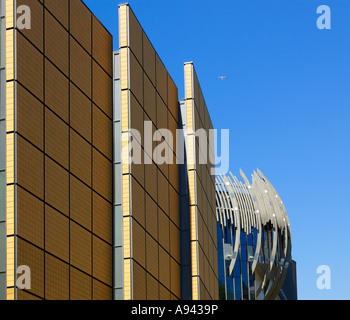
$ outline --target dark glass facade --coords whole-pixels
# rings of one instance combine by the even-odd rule
[[[287,275],[282,287],[277,297],[276,296],[276,300],[296,300],[298,299],[297,290],[297,284],[296,267],[296,263],[293,259],[289,266]]]

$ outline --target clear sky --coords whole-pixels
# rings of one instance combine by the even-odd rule
[[[283,200],[291,222],[293,241],[293,258],[297,263],[298,291],[299,299],[350,299],[348,271],[350,267],[349,245],[350,223],[349,181],[350,177],[350,0],[142,0],[131,0],[129,3],[179,89],[179,99],[184,96],[183,63],[193,60],[214,126],[218,129],[230,129],[230,170],[237,176],[241,167],[249,177],[258,166],[272,183]],[[114,49],[118,49],[118,20],[117,5],[123,1],[111,0],[86,0],[84,1],[114,36]],[[331,270],[331,290],[319,290],[316,285],[317,276],[316,270],[319,265],[328,265]],[[315,24],[319,15],[315,12],[319,5],[328,5],[331,10],[331,30],[319,30]],[[222,75],[228,76],[224,81],[217,78]]]

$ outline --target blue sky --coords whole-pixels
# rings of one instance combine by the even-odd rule
[[[350,130],[350,1],[346,0],[195,0],[130,0],[131,6],[179,89],[179,98],[184,97],[183,80],[183,63],[193,60],[214,126],[218,129],[230,129],[230,170],[238,176],[241,167],[248,176],[258,166],[276,188],[283,200],[289,214],[293,238],[293,258],[297,261],[298,293],[300,299],[350,299],[348,289],[350,282],[348,275],[350,264],[348,235],[350,224],[349,202],[350,160],[349,140]],[[114,36],[114,49],[118,49],[118,27],[117,0],[85,0],[85,2]],[[331,10],[332,23],[331,30],[320,30],[315,26],[318,15],[315,11],[319,5],[328,5]],[[317,275],[316,270],[319,265],[328,265],[331,269],[331,290],[319,290],[316,285]],[[217,79],[221,74],[228,76],[224,81]]]

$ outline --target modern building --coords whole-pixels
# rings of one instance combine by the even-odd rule
[[[181,262],[183,267],[182,272],[183,298],[195,300],[203,299],[205,300],[218,299],[218,280],[217,257],[216,226],[215,177],[215,171],[209,159],[214,159],[214,145],[210,139],[210,131],[213,127],[193,63],[185,63],[185,99],[180,102],[180,128],[184,130],[185,138],[185,165],[181,167],[181,193],[182,249]],[[186,289],[191,286],[191,291]],[[186,295],[189,291],[192,295]]]
[[[277,193],[260,171],[254,174],[252,185],[242,173],[245,184],[240,183],[235,177],[222,176],[215,178],[215,149],[210,132],[213,127],[193,63],[184,63],[185,98],[180,101],[177,87],[129,5],[119,5],[119,51],[113,51],[113,37],[81,0],[0,0],[0,300],[98,300],[148,300],[287,299],[296,297],[295,265],[291,259],[291,234],[287,215]],[[28,8],[30,13],[29,28],[24,27],[24,20],[19,18]]]
[[[153,138],[160,129],[169,129],[172,136],[176,137],[178,126],[178,90],[157,53],[128,5],[120,5],[119,10],[119,28],[120,50],[114,56],[116,70],[114,86],[115,99],[114,125],[116,140],[115,148],[114,182],[116,194],[115,201],[115,226],[123,237],[114,242],[115,268],[115,299],[181,299],[180,242],[179,177],[179,167],[176,163],[176,151],[165,136],[155,142]],[[122,148],[129,147],[129,139],[134,139],[134,155],[139,147],[140,161],[131,162],[128,154],[122,160]],[[162,161],[156,151],[159,144],[167,158]],[[150,144],[146,139],[151,139]]]
[[[7,299],[113,299],[112,282],[113,240],[112,219],[113,187],[112,182],[113,164],[113,136],[112,132],[113,108],[112,75],[112,36],[80,0],[63,1],[13,0],[2,0],[1,53],[2,61],[1,114],[1,160],[1,199],[6,198],[6,205],[1,202],[1,280],[0,284],[1,298],[6,290]],[[19,290],[16,282],[18,268],[23,265],[31,268],[31,290]],[[30,7],[31,29],[22,29],[17,26],[17,8],[20,4]]]
[[[192,64],[185,64],[186,93],[185,114],[181,115],[177,88],[157,53],[128,5],[119,6],[119,51],[113,53],[112,36],[81,0],[1,0],[1,24],[0,169],[0,299],[16,300],[33,299],[218,299],[218,285],[215,206],[215,180],[208,167],[196,162],[196,154],[203,151],[196,145],[194,132],[196,128],[210,129],[212,125]],[[30,7],[31,23],[29,30],[17,21],[19,5]],[[170,136],[176,137],[176,130],[184,126],[189,129],[180,146],[172,143]],[[23,274],[23,266],[30,269],[30,281],[23,288],[17,279]],[[181,148],[192,161],[180,164],[177,153]],[[131,161],[137,149],[141,151],[141,162]],[[181,199],[189,199],[185,208]],[[170,134],[162,134],[162,129],[167,129]]]
[[[275,300],[298,300],[297,287],[296,265],[296,262],[293,260],[292,260],[288,268],[287,274],[281,289],[278,294],[278,295]]]
[[[251,183],[241,169],[240,173],[244,183],[231,174],[216,177],[217,223],[220,299],[227,300],[274,300],[282,295],[284,299],[288,299],[284,292],[288,292],[289,299],[296,299],[296,289],[295,266],[291,256],[291,228],[284,204],[274,188],[260,170],[253,173]],[[289,280],[285,281],[287,275]]]

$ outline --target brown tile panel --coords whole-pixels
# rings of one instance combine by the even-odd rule
[[[68,170],[69,162],[69,128],[67,124],[66,124],[52,112],[46,108],[45,113],[45,151],[47,155],[48,155]]]
[[[20,187],[18,185],[17,190],[17,234],[22,238],[23,238],[39,247],[44,248],[44,204],[43,202]]]
[[[68,215],[69,207],[69,173],[63,168],[55,162],[49,158],[45,156],[45,198],[46,202],[58,210],[63,214]]]
[[[61,1],[53,0],[45,0],[45,6],[66,29],[68,29],[68,20],[69,0],[59,0]]]
[[[147,300],[159,300],[159,283],[151,274],[147,273]]]
[[[112,80],[108,74],[94,61],[93,64],[93,98],[94,102],[109,118],[113,119],[113,99],[112,84]]]
[[[133,250],[133,259],[140,265],[144,268],[146,267],[146,259],[145,252],[146,246],[145,241],[146,243],[146,237],[144,228],[139,224],[138,224],[136,220],[132,220],[132,224]]]
[[[88,231],[84,229],[80,226],[73,222],[70,222],[70,263],[77,268],[91,275],[92,269],[92,262],[91,258],[92,246],[92,235]]]
[[[146,289],[147,291],[146,284],[146,273],[145,269],[141,267],[138,263],[134,261],[133,264],[133,293],[134,291],[133,299],[136,300],[146,300]]]
[[[107,242],[112,244],[112,219],[113,209],[111,204],[103,198],[94,192],[93,195],[93,232],[98,236]]]
[[[93,109],[93,145],[102,153],[109,159],[112,161],[112,137],[111,132],[113,132],[112,121],[98,108],[94,104]]]
[[[154,239],[158,240],[158,217],[157,204],[153,200],[147,193],[146,195],[146,203],[145,201],[146,207],[145,205],[146,211],[146,229],[147,231]]]
[[[36,295],[31,294],[31,293],[24,290],[18,290],[17,293],[17,300],[24,301],[28,301],[43,300],[43,298],[35,296]]]
[[[151,121],[152,121],[157,124],[157,117],[156,98],[156,92],[154,87],[148,77],[147,77],[145,73],[144,74],[144,109],[145,111],[148,115]]]
[[[69,300],[69,265],[58,259],[54,257],[49,254],[45,254],[45,299],[50,300]]]
[[[179,195],[172,186],[169,186],[169,205],[170,217],[173,222],[176,226],[180,227],[180,214],[179,199]]]
[[[147,271],[151,274],[157,279],[158,279],[158,260],[159,262],[158,253],[158,244],[151,236],[146,233],[146,250],[147,254],[146,259],[146,267]]]
[[[49,61],[45,59],[45,104],[61,118],[68,123],[69,117],[68,105],[69,103],[69,82],[67,78]]]
[[[156,85],[156,53],[153,47],[146,34],[143,31],[143,67],[154,86]]]
[[[88,187],[78,179],[71,175],[70,176],[70,218],[84,227],[89,230],[91,230],[91,189]]]
[[[130,58],[130,88],[132,92],[140,104],[143,105],[143,73],[141,65],[139,64],[134,55],[131,51],[129,56]]]
[[[92,15],[88,8],[84,4],[81,0],[70,0],[70,29],[71,33],[80,44],[84,47],[87,52],[91,53],[91,25]]]
[[[113,49],[113,41],[112,37],[97,18],[93,15],[92,27],[93,37],[93,41],[92,56],[102,67],[111,77],[112,75],[112,54],[106,54],[107,52],[112,53]]]
[[[135,218],[142,227],[145,227],[145,195],[143,187],[133,178],[132,179],[131,183],[132,189],[132,214],[133,218]]]
[[[179,108],[178,104],[178,90],[175,84],[169,74],[168,75],[168,108],[172,115],[174,119],[178,119],[178,112]]]
[[[170,300],[171,296],[170,291],[166,288],[160,284],[159,287],[159,300]]]
[[[44,161],[43,154],[31,144],[25,140],[21,137],[17,135],[17,180],[18,184],[26,189],[38,197],[43,199],[44,184],[44,173],[43,169]]]
[[[171,222],[170,223],[170,253],[173,258],[179,263],[180,263],[180,245],[173,245],[175,244],[179,244],[180,242],[180,229],[176,225]]]
[[[73,267],[70,267],[70,300],[91,300],[92,298],[92,278],[89,276]]]
[[[52,15],[45,9],[45,53],[46,57],[50,59],[58,68],[68,76],[68,66],[69,54],[68,50],[69,48],[68,41],[69,37],[68,33]]]
[[[136,164],[132,163],[131,167],[131,171],[133,176],[143,188],[144,186],[144,180],[145,169],[147,165],[144,165],[143,160],[141,164]],[[143,154],[143,149],[142,152]]]
[[[144,127],[144,117],[143,112],[144,112],[142,107],[136,99],[133,94],[130,94],[130,115],[131,119],[130,123],[131,125],[131,129],[137,130],[140,134],[140,137],[137,137],[138,142],[142,145],[143,145]]]
[[[91,56],[71,37],[70,44],[70,75],[71,79],[74,83],[76,85],[89,97],[91,97]]]
[[[168,214],[169,214],[169,185],[166,179],[162,173],[158,172],[158,204],[162,209],[162,210]]]
[[[177,298],[181,298],[181,270],[179,262],[177,262],[173,259],[171,258],[170,264],[171,280],[171,290],[174,295],[176,295]]]
[[[169,253],[165,251],[162,247],[159,247],[159,280],[166,288],[170,288],[170,258]]]
[[[43,298],[44,296],[44,254],[42,250],[23,240],[17,237],[17,266],[28,266],[30,269],[31,283],[31,289],[28,291]]]
[[[143,53],[142,55],[143,47],[143,41],[142,43],[143,32],[141,27],[137,19],[132,11],[133,10],[129,10],[129,27],[130,41],[130,47],[134,55],[141,65],[142,65],[142,59]]]
[[[91,142],[91,102],[75,85],[71,83],[70,88],[70,124],[72,128],[73,128],[88,141]]]
[[[99,280],[112,287],[112,273],[113,267],[112,269],[113,264],[112,257],[112,245],[108,244],[97,237],[93,236],[93,276]]]
[[[94,279],[93,282],[93,300],[112,300],[112,288]]]
[[[158,201],[157,195],[158,191],[157,169],[158,168],[154,165],[156,164],[148,164],[146,165],[145,166],[145,188],[146,190],[155,201]]]
[[[170,246],[169,248],[170,242],[170,223],[169,219],[163,211],[159,209],[158,212],[158,216],[159,236],[159,244],[168,252],[170,252]],[[174,245],[176,244],[171,244]]]
[[[21,34],[17,31],[17,77],[19,82],[23,85],[37,97],[41,100],[43,100],[43,57],[39,50],[38,50]]]
[[[167,85],[168,79],[168,74],[166,69],[164,65],[160,59],[158,55],[156,55],[156,88],[164,102],[167,103],[168,99],[168,92],[167,94],[168,88],[168,83]]]
[[[38,100],[28,91],[18,83],[17,88],[17,131],[23,136],[36,146],[42,150],[43,150],[43,104]]]
[[[168,129],[168,111],[166,105],[159,95],[157,93],[157,128],[160,129]]]
[[[97,150],[93,149],[93,189],[97,192],[107,200],[112,202],[112,173],[113,171],[111,162],[101,154]]]
[[[69,261],[69,221],[68,217],[67,217],[48,206],[45,206],[45,250],[55,256],[63,260],[68,263]]]
[[[36,0],[17,0],[16,4],[17,8],[23,5],[27,5],[30,9],[31,19],[31,25],[30,29],[21,29],[20,32],[26,36],[42,53],[43,51],[43,7],[41,3]],[[20,26],[22,22],[20,18],[17,24]],[[18,15],[19,18],[22,15]]]
[[[75,175],[81,180],[88,185],[91,186],[91,145],[82,138],[82,137],[72,130],[71,129],[70,136],[70,168],[71,172]]]

